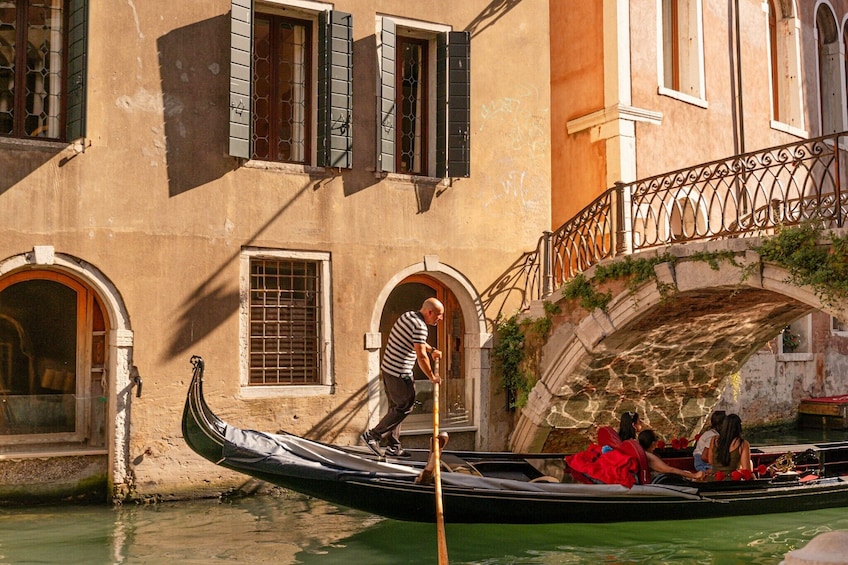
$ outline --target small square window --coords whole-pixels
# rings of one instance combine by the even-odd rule
[[[330,296],[330,269],[329,254],[318,252],[289,252],[277,250],[251,248],[245,251],[242,260],[242,283],[244,300],[241,307],[244,336],[243,345],[246,351],[246,364],[242,380],[242,386],[251,389],[289,389],[317,387],[314,391],[325,391],[330,384],[331,350]]]

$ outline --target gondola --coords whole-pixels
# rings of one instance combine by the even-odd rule
[[[441,481],[445,523],[498,523],[502,524],[593,523],[690,519],[803,511],[848,506],[848,476],[839,475],[846,467],[835,464],[835,474],[821,462],[829,457],[844,456],[848,442],[833,444],[793,446],[793,451],[816,457],[815,469],[784,471],[771,476],[744,481],[685,481],[680,484],[638,484],[628,488],[620,485],[576,483],[550,479],[543,470],[562,461],[562,455],[443,451]],[[182,423],[183,437],[192,450],[215,464],[294,491],[346,507],[402,521],[434,522],[435,518],[434,486],[418,480],[427,459],[427,450],[415,450],[408,459],[377,458],[362,446],[334,446],[286,433],[267,433],[237,428],[221,420],[210,409],[203,397],[204,360],[194,355],[192,380],[187,394]],[[775,448],[769,452],[759,451],[762,461],[777,459],[787,448]]]

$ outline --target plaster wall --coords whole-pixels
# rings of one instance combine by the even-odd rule
[[[737,154],[821,135],[815,14],[820,2],[776,2],[784,17],[779,27],[780,39],[798,62],[796,68],[781,68],[781,72],[793,77],[799,115],[776,123],[772,118],[769,64],[768,15],[761,0],[722,2],[699,1],[703,46],[703,93],[694,97],[679,96],[660,85],[659,1],[633,2],[607,1],[588,3],[551,2],[551,26],[563,34],[552,34],[551,52],[552,86],[552,139],[555,157],[563,156],[553,169],[552,226],[554,230],[615,183],[642,179]],[[585,118],[602,111],[595,126],[570,132],[563,128],[563,121]],[[839,26],[844,26],[848,3],[844,0],[827,1]],[[740,39],[737,47],[733,7],[739,5]],[[609,50],[618,42],[627,42],[620,48],[629,56],[616,58]],[[617,136],[625,140],[619,153],[609,151]],[[628,118],[624,108],[634,108],[643,118]],[[790,29],[797,37],[784,40]],[[626,26],[626,34],[615,26]]]
[[[804,399],[814,397],[838,396],[848,393],[848,336],[831,330],[831,316],[821,312],[815,312],[809,315],[809,333],[801,336],[803,342],[809,340],[808,352],[783,353],[780,349],[778,338],[769,342],[763,349],[752,355],[739,372],[729,376],[716,408],[739,414],[745,426],[757,426],[796,423],[800,402]]]
[[[604,14],[602,2],[552,2],[550,6],[552,29],[550,45],[551,71],[551,102],[552,192],[551,196],[552,218],[551,227],[555,228],[574,216],[606,187],[606,146],[599,141],[595,128],[569,134],[567,122],[604,108],[605,73],[616,70],[606,68],[604,60]]]
[[[550,112],[547,2],[534,0],[493,8],[488,1],[408,3],[346,0],[332,6],[354,15],[354,166],[349,170],[283,165],[243,164],[227,155],[230,1],[216,0],[197,4],[149,2],[107,6],[91,2],[89,18],[89,75],[87,136],[81,149],[55,143],[0,140],[0,258],[15,256],[42,244],[95,266],[110,280],[127,312],[133,336],[130,361],[144,381],[143,396],[132,399],[128,442],[111,450],[126,449],[126,462],[115,473],[115,483],[130,482],[139,496],[167,497],[210,493],[241,484],[246,477],[228,473],[193,454],[181,439],[180,417],[191,371],[189,356],[199,353],[206,361],[206,393],[210,406],[226,420],[243,427],[272,431],[285,430],[343,444],[354,444],[368,422],[369,354],[362,345],[381,292],[396,275],[432,255],[470,282],[470,290],[486,288],[519,254],[533,247],[550,220]],[[375,19],[379,13],[471,31],[471,178],[448,181],[400,175],[375,176],[376,86]],[[240,394],[239,377],[246,353],[241,350],[239,256],[244,246],[330,253],[332,266],[333,390],[326,395],[245,399]]]

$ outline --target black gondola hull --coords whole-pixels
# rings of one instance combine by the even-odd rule
[[[578,485],[522,482],[510,479],[481,477],[459,473],[442,473],[442,492],[445,523],[500,523],[504,524],[595,523],[691,519],[803,511],[848,506],[848,482],[840,477],[820,478],[807,482],[776,483],[768,480],[693,483],[688,487],[644,485],[629,489],[615,485]],[[434,487],[415,483],[421,467],[375,460],[346,448],[330,446],[288,434],[279,435],[238,429],[223,422],[206,406],[202,389],[202,360],[198,360],[188,394],[182,421],[184,438],[192,449],[213,463],[287,489],[343,506],[398,520],[435,522]],[[479,459],[507,462],[520,460],[520,454],[474,454]]]

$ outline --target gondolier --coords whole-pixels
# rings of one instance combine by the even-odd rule
[[[435,383],[441,383],[440,375],[434,373],[430,359],[441,359],[442,352],[426,343],[429,333],[428,326],[436,326],[444,314],[444,305],[435,298],[427,298],[418,311],[409,311],[401,315],[391,329],[381,364],[381,371],[389,407],[388,412],[374,428],[365,431],[361,436],[362,441],[377,455],[383,455],[380,451],[380,443],[383,438],[387,439],[386,455],[395,456],[403,456],[407,453],[402,449],[399,437],[401,424],[411,411],[415,400],[413,369],[416,362],[429,380]]]

